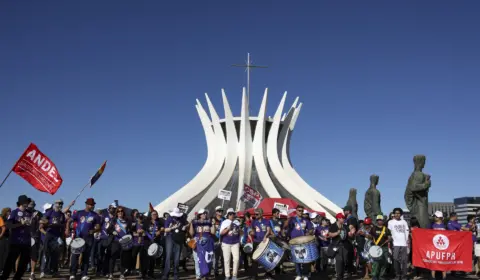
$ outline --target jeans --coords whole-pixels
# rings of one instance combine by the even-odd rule
[[[85,243],[84,248],[82,255],[82,259],[81,276],[86,276],[88,275],[89,263],[89,259],[93,244],[93,237],[88,237],[84,239]],[[80,255],[80,254],[76,255],[72,253],[71,260],[71,265],[70,274],[71,276],[75,276],[77,272]]]
[[[166,248],[165,253],[164,251],[166,257],[165,260],[165,268],[162,279],[168,279],[168,277],[170,270],[170,262],[173,256],[174,272],[174,279],[178,279],[178,271],[180,256],[181,250],[181,246],[184,246],[174,242],[171,235],[167,235],[165,238],[165,244]]]
[[[239,263],[240,247],[240,243],[232,244],[228,244],[222,243],[222,249],[224,261],[224,271],[225,277],[226,279],[230,278],[230,262],[232,255],[233,257],[233,269],[232,276],[237,278]]]
[[[99,251],[100,239],[94,239],[91,252],[90,259],[90,263],[92,267],[97,267],[99,260],[98,255],[99,257]]]
[[[344,275],[346,263],[349,258],[348,257],[349,252],[348,249],[341,245],[339,246],[335,256],[335,261],[336,279],[338,280],[342,280],[344,279]]]

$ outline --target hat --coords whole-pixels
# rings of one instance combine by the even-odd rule
[[[379,220],[383,220],[384,218],[384,216],[380,214],[376,216],[376,217],[377,222]]]
[[[336,214],[335,218],[338,219],[345,219],[345,217],[343,213],[339,213],[337,214]]]
[[[172,212],[168,213],[170,214],[170,216],[176,217],[180,217],[184,214],[178,209],[180,208],[174,208]]]
[[[95,205],[96,204],[93,198],[88,198],[85,203],[86,204],[91,205]]]
[[[114,202],[110,204],[111,207],[116,208],[117,208],[117,204]]]
[[[26,204],[30,203],[31,200],[25,195],[20,195],[18,198],[17,204],[22,205],[22,204]]]
[[[48,203],[47,203],[43,205],[44,212],[45,212],[52,207],[52,204]]]
[[[235,213],[235,210],[233,208],[229,208],[227,211],[227,214]]]
[[[59,203],[57,204],[63,204],[64,203],[62,199],[58,199],[54,201],[55,204]]]
[[[215,211],[223,211],[224,210],[222,206],[217,206],[215,209]]]
[[[309,212],[305,209],[304,208],[303,214],[309,214]]]
[[[202,208],[203,209],[200,209],[197,213],[197,214],[201,214],[208,213],[208,211],[207,210]]]
[[[435,217],[439,218],[443,218],[443,213],[440,211],[436,211],[434,214]]]
[[[365,217],[364,224],[367,225],[371,225],[372,223],[372,219],[368,217],[366,219]]]
[[[348,205],[343,208],[344,211],[348,211],[352,212],[352,207]]]
[[[314,219],[319,215],[315,212],[311,213],[310,214],[310,219]]]

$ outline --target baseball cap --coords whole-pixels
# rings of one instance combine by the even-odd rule
[[[436,211],[434,214],[435,217],[439,218],[443,218],[443,213],[440,211]]]
[[[345,219],[345,217],[343,213],[339,213],[337,214],[336,214],[335,218],[338,219]]]
[[[202,210],[201,208],[198,212],[198,214],[203,214],[209,212],[207,210],[202,208]]]
[[[217,206],[215,209],[215,211],[223,211],[223,207],[221,206]]]
[[[383,220],[384,218],[384,216],[380,214],[376,216],[376,217],[377,222],[379,220]]]

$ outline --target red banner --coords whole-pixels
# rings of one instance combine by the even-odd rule
[[[439,230],[433,230],[416,228],[412,230],[413,266],[420,267],[435,271],[461,271],[470,272],[472,269],[472,254],[473,248],[472,233],[468,232]]]
[[[17,162],[13,168],[12,171],[23,178],[39,191],[46,192],[52,195],[55,194],[60,187],[63,181],[54,163],[40,151],[35,144],[31,143]]]

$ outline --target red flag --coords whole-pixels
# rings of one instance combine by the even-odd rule
[[[432,230],[416,228],[412,230],[413,266],[420,267],[435,271],[462,271],[469,272],[472,268],[472,256],[473,244],[471,232]]]
[[[154,210],[154,208],[150,202],[149,204],[149,213],[152,213]]]
[[[41,152],[35,144],[31,143],[30,145],[16,163],[12,169],[12,171],[30,183],[32,186],[40,191],[50,193],[48,194],[54,195],[60,187],[63,181],[54,163],[46,156]]]

